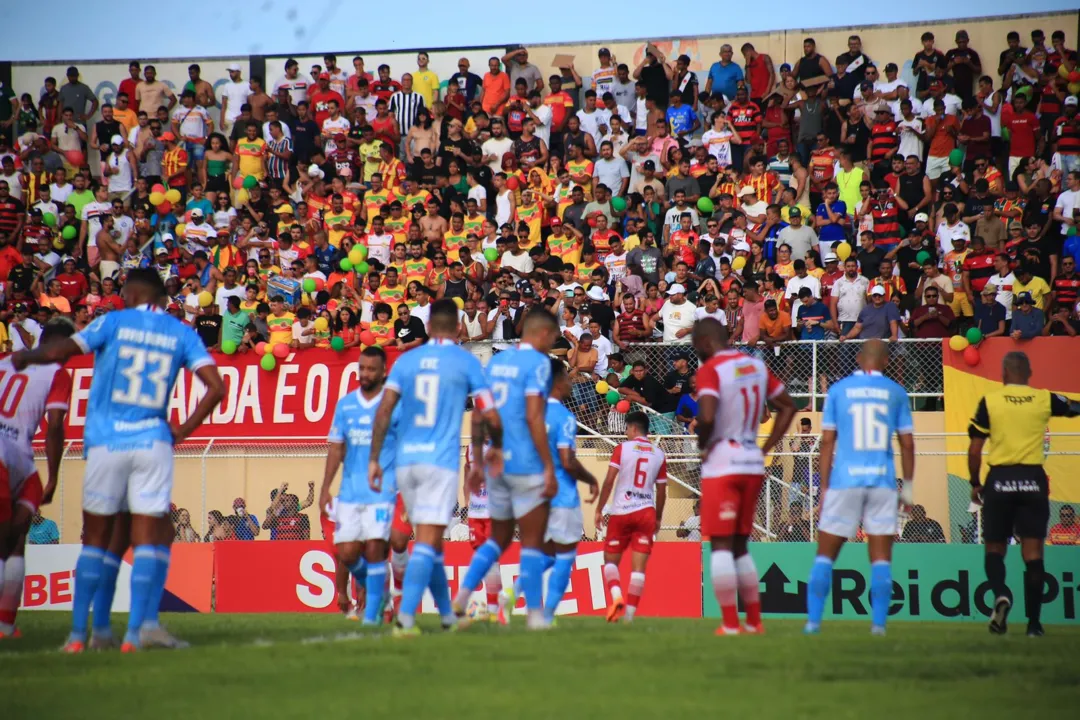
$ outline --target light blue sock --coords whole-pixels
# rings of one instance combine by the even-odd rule
[[[101,576],[93,600],[93,630],[95,634],[102,637],[111,636],[111,609],[116,588],[117,579],[122,559],[110,552],[105,551]]]
[[[91,604],[102,576],[104,562],[105,550],[89,546],[84,546],[77,561],[75,572],[75,582],[73,603],[71,640],[86,641],[87,629]]]
[[[474,591],[480,586],[491,567],[501,556],[502,550],[494,539],[489,539],[475,551],[460,587],[470,593]]]
[[[870,589],[872,627],[884,629],[886,625],[892,592],[891,562],[882,560],[873,562],[871,566]]]
[[[362,555],[349,567],[349,571],[358,586],[366,586],[366,579],[369,568],[366,559]]]
[[[146,608],[143,626],[149,628],[155,628],[159,626],[159,612],[165,589],[170,562],[171,552],[169,545],[156,546],[156,564]]]
[[[365,584],[366,592],[366,603],[363,620],[363,624],[379,625],[381,620],[380,611],[385,591],[387,572],[387,561],[368,564]]]
[[[145,619],[154,580],[154,575],[157,568],[157,552],[155,546],[149,545],[135,546],[131,578],[131,603],[128,626],[124,641],[139,644],[139,632]]]
[[[536,548],[526,548],[521,550],[520,558],[521,576],[521,587],[525,595],[526,607],[529,611],[541,610],[543,606],[543,576],[545,564],[543,552]]]
[[[808,585],[808,626],[814,629],[820,628],[826,603],[831,587],[833,560],[823,556],[817,556],[815,560],[810,573]]]
[[[411,628],[415,622],[415,615],[418,611],[425,590],[430,582],[435,555],[434,549],[429,545],[421,543],[415,543],[412,549],[403,580],[402,598],[398,620],[404,628]]]
[[[555,556],[544,554],[543,557],[543,566],[544,572],[553,567],[556,561]],[[514,583],[513,590],[515,598],[518,598],[522,596],[521,574],[519,574]]]
[[[544,607],[545,616],[549,621],[554,618],[557,607],[562,600],[569,584],[571,572],[576,558],[576,550],[557,554],[554,558],[554,566],[548,580],[547,596]]]
[[[440,553],[434,557],[429,583],[429,588],[437,607],[441,619],[445,623],[454,621],[454,614],[451,603],[451,599],[444,561],[444,555]]]

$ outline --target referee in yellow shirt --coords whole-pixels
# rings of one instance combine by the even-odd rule
[[[1043,466],[1045,459],[1043,448],[1044,433],[1050,416],[1073,417],[1080,415],[1080,404],[1046,390],[1033,388],[1028,385],[1032,373],[1029,359],[1024,352],[1008,352],[1003,361],[1003,388],[988,393],[982,398],[970,423],[968,461],[973,502],[981,504],[986,576],[996,598],[988,629],[994,634],[1005,634],[1012,601],[1006,582],[1005,555],[1009,540],[1014,534],[1020,538],[1022,556],[1025,562],[1024,592],[1028,637],[1044,635],[1040,620],[1044,576],[1043,549],[1050,515],[1048,479]],[[988,438],[990,445],[986,486],[980,483],[982,452]]]

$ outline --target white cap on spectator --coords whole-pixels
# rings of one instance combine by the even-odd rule
[[[676,294],[685,294],[686,290],[682,284],[678,283],[673,283],[669,288],[667,292],[669,296]]]
[[[914,218],[914,222],[928,222],[929,218],[928,213],[921,212],[916,214]]]
[[[161,235],[161,240],[162,242],[175,240],[173,234],[166,232]]]
[[[116,145],[123,145],[125,142],[124,138],[121,135],[117,134],[111,137],[110,143]]]
[[[879,285],[873,288],[870,293],[872,295],[885,295],[886,291],[884,287]]]
[[[164,247],[158,247],[156,250],[155,254],[158,255],[165,254],[167,255],[169,251]]]
[[[829,262],[838,261],[838,255],[834,252],[828,252],[824,258],[824,262]]]
[[[227,67],[228,72],[238,72],[242,71],[242,67],[240,63],[233,62],[235,63],[230,63]]]
[[[1074,95],[1069,95],[1071,96],[1066,97],[1064,101],[1064,105],[1068,106],[1073,105],[1080,105],[1080,98],[1078,98]]]
[[[733,246],[733,250],[737,252],[740,251],[751,252],[751,246],[747,242],[743,241],[738,241]]]
[[[748,185],[745,185],[739,189],[738,193],[738,197],[742,197],[751,194],[756,194],[756,190],[752,186]]]
[[[198,208],[195,208],[190,211],[190,215],[192,219],[199,218],[201,219],[205,216],[202,210]]]
[[[598,286],[592,286],[587,292],[587,297],[593,300],[600,302],[606,301],[608,299],[603,289]]]

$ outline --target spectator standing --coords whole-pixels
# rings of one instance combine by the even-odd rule
[[[260,529],[257,517],[247,512],[245,499],[237,497],[233,502],[233,515],[229,518],[233,527],[234,536],[236,540],[253,540],[259,535]]]
[[[895,304],[887,301],[885,287],[877,285],[870,292],[871,304],[863,308],[854,327],[847,334],[839,336],[841,340],[857,339],[887,339],[894,342],[898,339],[898,333],[901,320],[900,312]]]
[[[667,299],[660,311],[660,319],[663,323],[663,342],[667,344],[680,343],[678,344],[689,343],[694,321],[694,315],[695,307],[689,304],[686,298],[686,288],[680,283],[674,283],[667,289]]]

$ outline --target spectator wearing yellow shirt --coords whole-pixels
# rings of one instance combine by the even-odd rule
[[[372,175],[378,172],[379,166],[381,160],[380,151],[383,141],[375,137],[374,128],[370,125],[365,125],[360,129],[361,141],[357,148],[360,160],[361,182],[366,184],[372,180]]]
[[[246,137],[241,139],[237,143],[233,163],[241,177],[253,176],[260,181],[266,176],[266,142],[257,136],[259,128],[255,122],[246,126],[245,131]]]
[[[295,315],[287,310],[283,296],[276,295],[271,298],[270,304],[271,312],[267,319],[267,325],[270,335],[268,345],[272,347],[278,344],[291,344],[293,337],[293,325],[296,319]]]
[[[1043,278],[1033,275],[1032,268],[1022,264],[1014,270],[1015,282],[1012,290],[1015,298],[1024,292],[1030,293],[1034,306],[1047,313],[1051,289]]]
[[[422,96],[426,107],[431,108],[433,103],[440,98],[440,82],[438,76],[429,69],[429,56],[427,52],[420,51],[417,57],[418,70],[412,73],[414,91]]]
[[[331,198],[331,207],[324,215],[324,228],[328,234],[329,243],[335,248],[340,247],[342,238],[354,229],[354,213],[344,206],[344,199],[342,195],[335,193]]]

